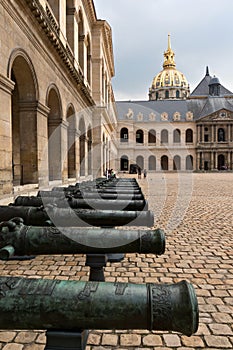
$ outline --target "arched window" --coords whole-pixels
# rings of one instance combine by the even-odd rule
[[[124,128],[121,129],[120,134],[120,142],[128,142],[128,129],[124,127]]]
[[[144,141],[144,134],[142,130],[140,129],[136,131],[136,143],[143,143]]]
[[[169,91],[167,89],[165,92],[165,98],[168,99],[169,99]]]
[[[141,156],[137,156],[136,160],[136,164],[142,169],[144,169],[144,158]]]
[[[193,130],[191,129],[187,129],[186,131],[186,135],[185,142],[188,143],[193,143]]]
[[[176,90],[176,98],[180,98],[180,91],[178,90]]]
[[[176,143],[180,143],[181,139],[180,141],[180,135],[181,133],[179,129],[175,129],[173,132],[173,142]]]
[[[148,136],[148,143],[156,143],[156,131],[152,129],[150,131],[149,129]]]
[[[192,155],[188,155],[187,157],[186,155],[186,170],[193,170],[193,159]]]
[[[148,167],[149,165],[148,169],[151,170],[156,170],[156,160],[155,156],[151,155],[148,160]]]
[[[225,140],[225,130],[223,128],[219,128],[218,131],[218,142],[224,142]]]
[[[128,164],[129,166],[128,156],[124,155],[123,155],[120,160],[120,170],[123,171],[128,171]]]
[[[173,170],[180,170],[181,168],[181,159],[179,155],[175,155],[177,156],[174,156],[173,161]]]
[[[165,155],[164,154],[161,158],[161,170],[168,170],[168,157]]]
[[[209,129],[210,128],[206,127],[204,129],[204,142],[209,142]]]
[[[164,143],[168,143],[168,131],[165,129],[164,128],[161,132],[161,144]]]
[[[226,169],[225,165],[226,167],[225,160],[225,156],[223,154],[219,154],[221,155],[218,155],[218,170],[224,170]]]

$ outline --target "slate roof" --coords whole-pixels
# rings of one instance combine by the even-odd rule
[[[201,100],[202,99],[188,100],[187,102],[190,110],[194,113],[195,119],[196,120],[204,117],[214,113],[223,109],[226,110],[233,112],[233,99],[227,99],[224,97],[209,96],[207,99]]]
[[[180,120],[186,120],[186,113],[188,112],[187,105],[187,100],[157,100],[155,101],[116,101],[116,105],[118,113],[118,120],[128,120],[128,121],[132,120],[140,122],[137,117],[139,113],[143,113],[143,118],[142,122],[151,121],[149,117],[151,113],[155,113],[155,122],[161,122],[161,114],[165,112],[168,114],[168,121],[173,121],[173,116],[175,112],[180,112]],[[133,111],[133,117],[128,119],[127,114],[130,109]]]
[[[161,122],[161,114],[167,113],[168,117],[167,121],[174,122],[173,117],[177,111],[180,115],[180,121],[186,121],[186,113],[189,111],[193,113],[193,119],[194,121],[214,113],[223,109],[233,112],[233,98],[233,93],[220,84],[220,96],[209,96],[209,83],[212,78],[209,74],[208,67],[207,68],[205,76],[191,94],[187,100],[176,100],[134,101],[117,101],[116,105],[118,113],[118,120],[142,122]],[[155,116],[153,121],[150,117],[152,112]],[[143,114],[143,118],[141,121],[138,115]],[[228,99],[227,96],[232,96]],[[164,119],[163,122],[167,122]]]
[[[190,95],[190,97],[201,96],[208,96],[209,94],[209,85],[210,81],[214,78],[209,75],[208,67],[205,76],[193,91]],[[220,82],[220,96],[233,95],[233,94],[230,90],[226,89]],[[216,78],[215,76],[216,80],[219,80]]]

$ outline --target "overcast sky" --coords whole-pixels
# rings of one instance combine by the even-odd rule
[[[154,77],[162,70],[163,54],[167,47],[167,35],[171,33],[171,45],[175,55],[176,68],[185,75],[192,91],[204,76],[207,64],[211,75],[216,75],[225,87],[233,92],[233,0],[123,0],[94,0],[97,15],[98,19],[106,19],[111,26],[113,34],[113,44],[115,67],[115,76],[112,81],[116,100],[148,100],[148,91]]]

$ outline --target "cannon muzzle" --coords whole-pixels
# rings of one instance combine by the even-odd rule
[[[13,277],[0,277],[1,292],[0,297],[0,329],[64,329],[68,330],[83,329],[141,329],[171,331],[176,331],[190,336],[198,330],[198,307],[196,295],[192,285],[184,281],[170,285],[148,284],[132,284],[124,283],[69,281],[59,280],[32,279]]]

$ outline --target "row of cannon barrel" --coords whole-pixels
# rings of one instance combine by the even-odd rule
[[[50,191],[39,191],[35,197],[17,197],[12,205],[0,207],[0,259],[5,260],[12,258],[16,259],[29,258],[37,255],[66,254],[86,254],[86,265],[90,267],[89,282],[33,279],[14,277],[0,277],[0,329],[46,329],[46,350],[68,349],[84,350],[88,333],[87,329],[141,329],[177,331],[189,336],[196,332],[198,325],[198,303],[193,286],[185,281],[170,285],[117,283],[105,282],[104,271],[107,262],[112,263],[123,259],[125,253],[150,253],[159,255],[165,252],[165,236],[163,230],[150,228],[154,225],[154,217],[148,206],[140,187],[135,179],[105,179],[101,178],[71,186],[54,188]],[[114,227],[125,226],[147,226],[151,229],[122,229]]]

